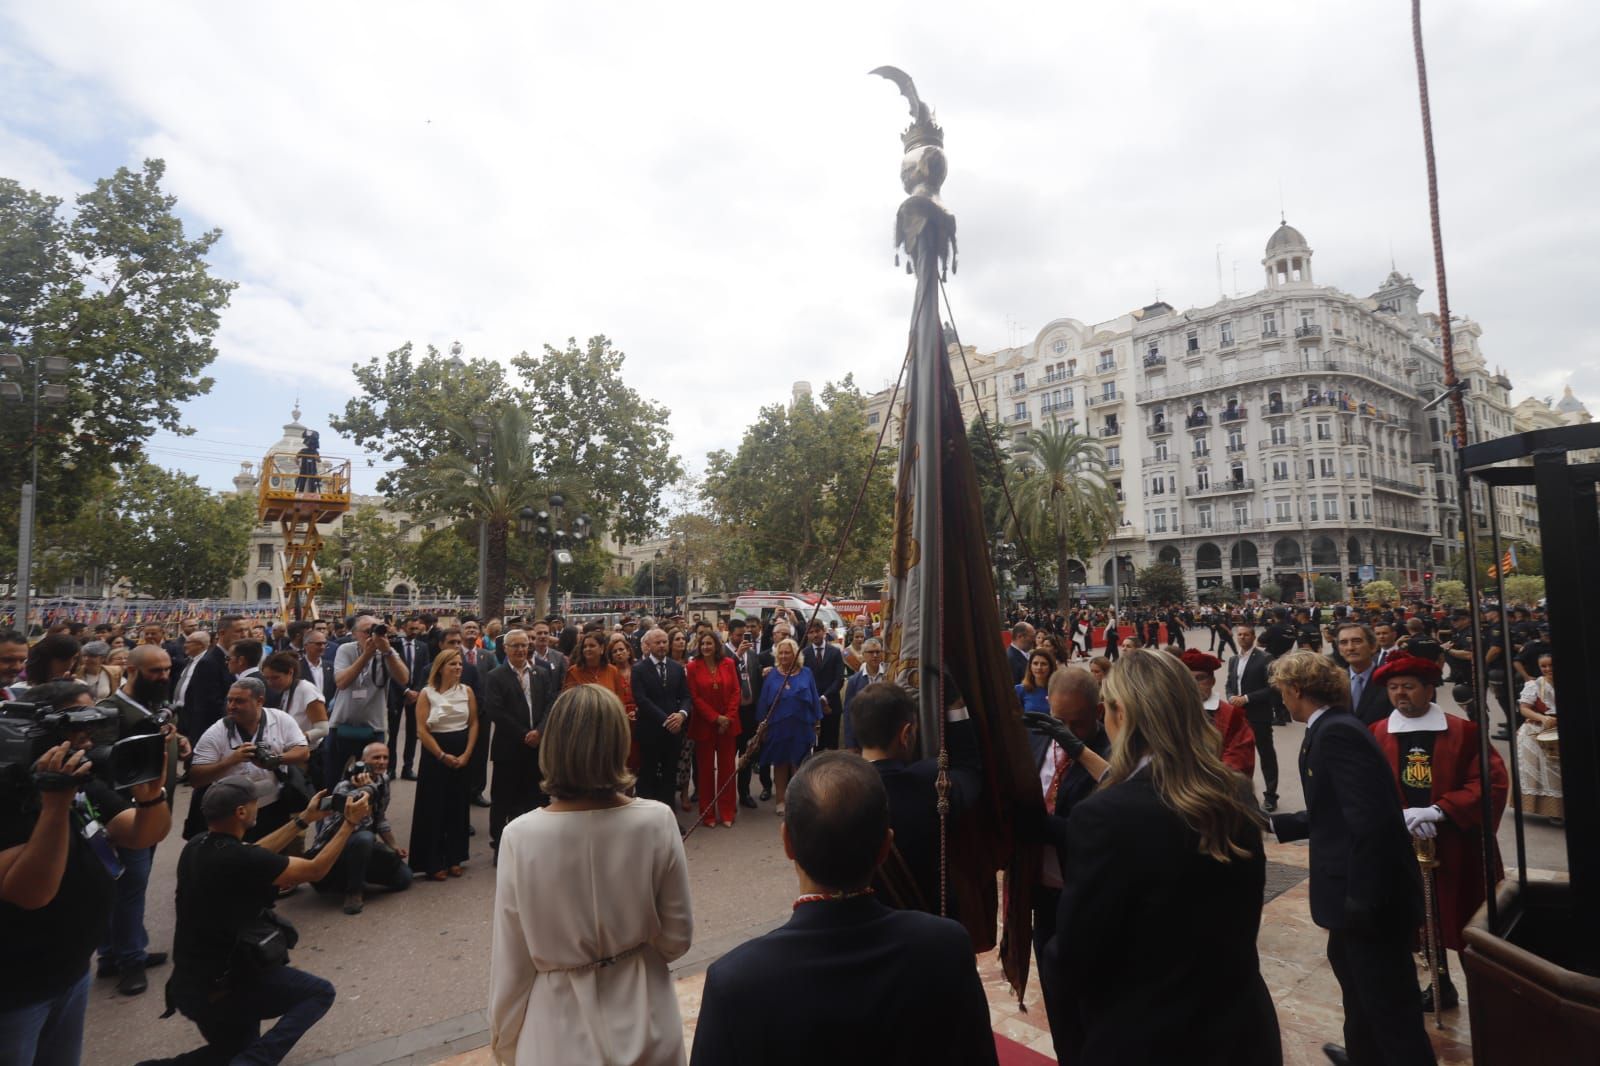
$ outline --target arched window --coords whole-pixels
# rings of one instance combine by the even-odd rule
[[[394,587],[392,594],[395,598],[409,599],[411,594],[409,587],[404,584],[399,584]]]
[[[1200,545],[1196,551],[1195,564],[1196,570],[1221,570],[1221,553],[1219,548],[1215,543],[1207,542]]]
[[[1175,546],[1171,545],[1167,545],[1160,550],[1158,557],[1159,561],[1162,563],[1181,567],[1181,554]]]
[[[1300,566],[1302,554],[1299,544],[1293,540],[1286,537],[1276,542],[1273,553],[1273,560],[1274,566],[1279,568]]]
[[[1353,537],[1348,539],[1347,548],[1349,559],[1349,564],[1354,567],[1362,565],[1363,561],[1363,557],[1361,547],[1357,538]]]
[[[1257,547],[1253,542],[1246,540],[1235,542],[1230,553],[1231,566],[1236,570],[1257,568],[1259,564]]]
[[[1331,538],[1323,536],[1315,539],[1311,546],[1312,564],[1317,567],[1330,566],[1337,566],[1339,562],[1337,547]]]
[[[256,590],[256,599],[259,601],[270,601],[273,597],[273,590],[270,583],[263,581],[257,583]]]
[[[1082,562],[1074,559],[1069,559],[1067,565],[1067,575],[1069,584],[1077,585],[1086,584],[1088,580],[1086,568]]]

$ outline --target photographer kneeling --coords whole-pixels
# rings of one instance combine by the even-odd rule
[[[168,1016],[176,1009],[195,1022],[208,1046],[168,1062],[279,1063],[332,1005],[336,992],[329,981],[288,966],[288,951],[298,938],[293,926],[275,914],[271,906],[279,890],[324,879],[335,867],[354,828],[369,815],[368,795],[359,792],[346,801],[343,820],[314,860],[276,854],[313,823],[328,817],[332,811],[322,809],[323,792],[289,823],[251,844],[244,839],[257,820],[258,804],[256,788],[244,778],[229,777],[210,785],[201,803],[208,829],[186,845],[178,863],[173,974],[167,985]],[[262,1035],[260,1021],[278,1017],[277,1025]]]
[[[65,681],[30,689],[32,708],[7,707],[0,772],[0,1061],[10,1064],[78,1063],[90,980],[90,958],[109,933],[120,867],[116,849],[150,848],[166,836],[172,821],[162,785],[166,767],[153,764],[127,798],[114,789],[111,773],[118,762],[104,746],[116,733],[116,713],[87,705],[91,697],[87,686]],[[25,743],[30,757],[18,761],[8,758]],[[36,744],[58,741],[35,760]],[[98,766],[86,758],[93,747]]]
[[[196,789],[207,788],[223,780],[240,779],[253,788],[260,807],[245,837],[253,842],[284,825],[310,793],[302,769],[309,762],[310,752],[306,737],[290,714],[264,706],[265,686],[259,678],[249,677],[237,680],[227,691],[225,716],[208,727],[195,744],[189,780]],[[284,794],[286,783],[293,785],[287,798]]]
[[[371,812],[357,824],[336,866],[313,886],[320,892],[344,892],[343,910],[346,915],[360,914],[364,907],[364,895],[367,884],[376,884],[395,892],[409,889],[414,875],[405,861],[408,851],[398,846],[386,816],[390,796],[388,772],[391,752],[381,740],[366,745],[360,762],[353,763],[333,790],[331,810],[335,813],[317,826],[314,844],[307,858],[319,857],[337,831],[349,822],[348,804],[358,793],[367,795]]]

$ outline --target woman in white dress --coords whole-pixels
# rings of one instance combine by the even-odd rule
[[[1519,709],[1524,721],[1516,735],[1517,754],[1521,771],[1522,810],[1545,816],[1559,824],[1563,811],[1560,768],[1537,738],[1540,734],[1557,727],[1552,657],[1547,653],[1538,657],[1539,676],[1526,683],[1519,698]]]
[[[626,713],[614,692],[586,684],[561,693],[542,729],[539,757],[544,786],[554,802],[509,822],[501,836],[494,915],[489,1004],[492,1050],[497,1063],[522,1065],[583,1063],[676,1066],[685,1062],[682,1025],[668,964],[688,951],[693,925],[685,856],[675,815],[665,804],[628,796],[633,779],[625,767],[631,739]]]
[[[273,653],[261,663],[260,673],[270,692],[278,695],[278,708],[291,716],[301,728],[312,751],[315,752],[328,732],[327,709],[323,694],[313,682],[299,678],[299,660],[291,651]],[[320,760],[312,759],[311,767],[316,767]]]

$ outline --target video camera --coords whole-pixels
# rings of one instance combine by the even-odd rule
[[[119,739],[119,713],[111,707],[79,706],[56,710],[47,704],[7,701],[0,704],[0,771],[15,773],[13,766],[26,773],[52,748],[87,731],[92,745],[86,754],[92,764],[91,775],[115,789],[124,790],[162,777],[166,745],[156,715],[143,724],[153,725],[153,731]]]

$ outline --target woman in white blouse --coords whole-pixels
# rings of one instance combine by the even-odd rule
[[[408,859],[413,870],[435,882],[461,876],[468,854],[470,830],[470,798],[473,793],[468,767],[479,728],[475,694],[461,682],[463,660],[459,648],[445,649],[433,660],[427,685],[419,693],[415,711],[416,734],[424,750],[420,758]]]
[[[676,817],[665,804],[628,796],[634,778],[626,770],[631,731],[622,704],[612,692],[593,684],[564,691],[549,713],[542,734],[539,759],[544,785],[554,802],[511,821],[501,835],[494,916],[489,1005],[492,1051],[500,1064],[591,1063],[677,1066],[685,1061],[682,1025],[668,964],[688,951],[693,925],[686,862]]]
[[[311,681],[299,679],[299,660],[291,651],[273,653],[260,664],[260,674],[270,693],[278,695],[278,708],[291,716],[301,728],[311,749],[314,753],[328,732],[326,704],[322,693]],[[313,760],[312,767],[316,767],[320,760]]]
[[[1521,788],[1522,808],[1526,812],[1545,816],[1558,825],[1564,813],[1559,762],[1551,759],[1549,750],[1537,739],[1540,734],[1557,727],[1552,657],[1547,653],[1538,657],[1539,676],[1526,683],[1519,697],[1519,709],[1524,721],[1516,735],[1517,755],[1522,771]]]

